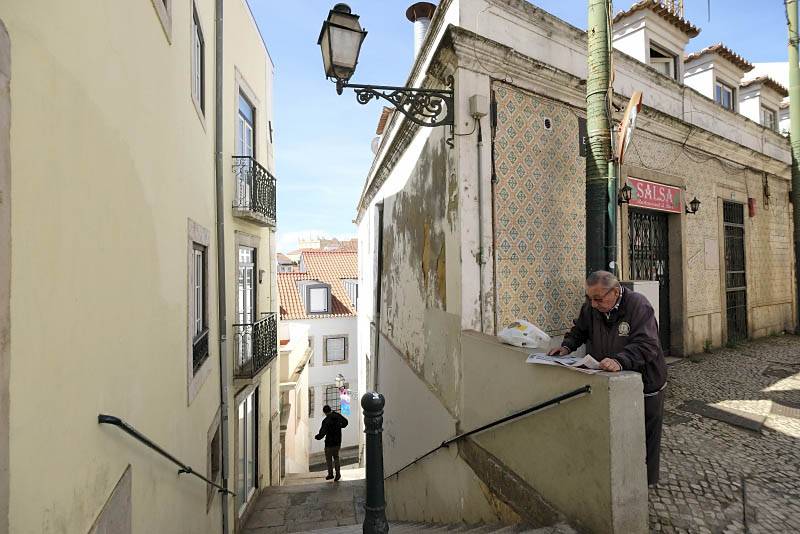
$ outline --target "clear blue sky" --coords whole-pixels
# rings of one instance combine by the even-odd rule
[[[333,84],[324,78],[320,50],[316,43],[322,23],[335,1],[311,0],[292,1],[249,0],[275,66],[274,123],[275,131],[276,173],[278,181],[278,251],[288,252],[297,248],[297,236],[332,236],[347,238],[355,236],[355,209],[373,158],[370,146],[382,107],[381,103],[358,104],[351,89],[338,96]],[[685,17],[703,31],[687,45],[687,53],[721,41],[750,62],[786,61],[787,56],[787,34],[783,0],[711,0],[711,18],[708,22],[708,0],[684,0]],[[404,85],[413,61],[413,25],[405,17],[405,11],[413,0],[349,0],[349,4],[369,33],[364,42],[353,83],[388,85]],[[588,0],[532,0],[534,4],[577,27],[586,29]],[[634,0],[614,3],[614,12],[630,7]]]

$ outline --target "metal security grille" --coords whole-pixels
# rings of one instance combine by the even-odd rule
[[[736,341],[746,339],[748,335],[747,316],[746,277],[744,237],[744,214],[743,205],[735,202],[723,201],[723,216],[725,247],[725,264],[726,298],[728,341]]]
[[[662,347],[665,353],[669,353],[670,345],[669,269],[669,247],[667,214],[655,211],[641,210],[630,208],[628,212],[629,218],[629,248],[630,280],[650,280],[659,282],[659,335]]]

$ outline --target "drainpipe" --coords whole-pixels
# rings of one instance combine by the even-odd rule
[[[218,321],[219,341],[220,385],[221,468],[222,487],[228,489],[228,464],[229,458],[228,435],[228,369],[226,347],[227,328],[226,319],[226,292],[224,226],[224,203],[223,136],[223,78],[224,74],[223,61],[223,0],[216,0],[215,8],[215,162],[217,258]],[[222,511],[222,534],[228,534],[228,502],[227,493],[222,492],[220,496]]]
[[[798,48],[798,11],[797,0],[786,0],[786,6],[789,25],[789,42],[788,49],[790,88],[789,92],[790,102],[790,138],[792,154],[792,165],[791,170],[792,186],[790,198],[792,204],[795,262],[796,304],[795,316],[796,320],[795,329],[796,334],[800,328],[798,324],[800,320],[800,72]]]
[[[589,0],[588,27],[587,121],[588,145],[586,164],[586,265],[587,273],[608,269],[606,255],[607,232],[608,184],[610,151],[610,113],[608,100],[609,86],[609,42],[610,44],[608,13],[609,9],[608,0]]]
[[[378,213],[377,258],[377,270],[375,283],[374,281],[376,298],[374,308],[374,315],[373,322],[375,330],[375,336],[373,341],[372,356],[374,377],[373,381],[374,387],[373,391],[379,392],[379,353],[381,314],[383,255],[382,255],[384,206],[383,202],[378,202],[376,206]]]
[[[482,114],[476,113],[472,116],[477,123],[477,177],[478,199],[478,210],[479,214],[478,223],[478,232],[479,250],[478,254],[479,270],[479,298],[480,330],[483,334],[485,327],[484,314],[484,284],[483,280],[484,270],[483,226],[483,222],[482,161],[482,151],[483,143],[481,121]]]

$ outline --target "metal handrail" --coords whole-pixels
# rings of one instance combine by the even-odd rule
[[[235,493],[213,482],[195,471],[189,466],[183,463],[156,444],[129,424],[117,417],[103,414],[98,414],[98,423],[103,424],[110,424],[118,427],[141,442],[162,455],[180,467],[178,471],[179,475],[185,473],[194,475],[203,480],[207,483],[217,488],[220,492],[229,494],[235,497]]]
[[[386,476],[384,481],[398,474],[407,468],[442,448],[446,448],[451,444],[465,438],[526,415],[569,400],[591,393],[591,386],[587,385],[585,386],[561,395],[526,409],[512,414],[487,424],[444,441],[438,446],[412,461],[390,475]]]

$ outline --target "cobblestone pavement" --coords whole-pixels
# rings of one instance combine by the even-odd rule
[[[650,490],[650,532],[681,533],[800,533],[800,387],[800,337],[784,335],[745,343],[734,349],[724,349],[683,359],[670,365],[661,451],[660,483]],[[690,400],[699,400],[717,407],[724,407],[767,417],[760,433],[681,410],[679,406]]]

